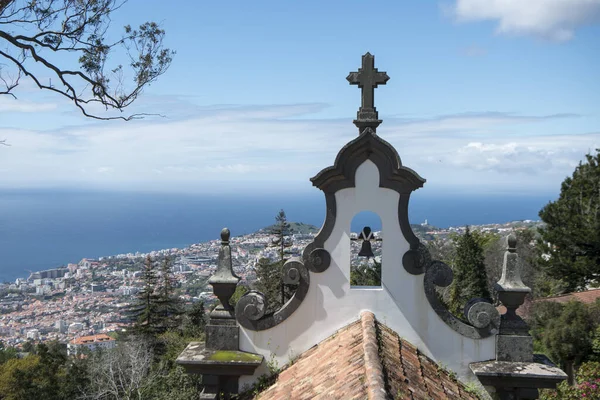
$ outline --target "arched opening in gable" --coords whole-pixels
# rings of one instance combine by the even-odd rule
[[[362,288],[381,288],[382,264],[382,226],[381,219],[378,214],[370,211],[363,211],[356,214],[351,223],[351,231],[350,282],[351,288],[359,289]]]

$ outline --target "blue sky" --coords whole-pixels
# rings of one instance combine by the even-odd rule
[[[375,103],[383,122],[377,132],[396,147],[404,163],[428,180],[424,190],[539,193],[558,192],[560,183],[587,153],[600,145],[600,0],[536,0],[380,1],[183,1],[171,2],[130,0],[114,17],[114,28],[155,19],[167,30],[166,44],[177,52],[170,69],[141,96],[129,112],[147,112],[165,115],[132,122],[86,120],[67,100],[38,90],[25,80],[16,93],[18,100],[0,95],[0,136],[12,146],[0,148],[1,188],[25,188],[65,187],[83,189],[190,192],[266,191],[271,190],[312,191],[308,178],[332,164],[339,149],[358,134],[352,122],[360,103],[360,91],[345,80],[346,75],[360,66],[361,55],[368,51],[375,55],[375,65],[392,79],[376,90]]]

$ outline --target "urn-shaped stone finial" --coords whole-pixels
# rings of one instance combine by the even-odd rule
[[[202,383],[204,388],[199,398],[204,399],[228,399],[239,391],[239,378],[244,375],[253,375],[257,368],[262,364],[264,359],[262,355],[240,351],[239,344],[239,330],[229,302],[240,279],[232,271],[231,250],[229,243],[230,233],[229,229],[225,228],[221,232],[221,243],[217,271],[209,280],[215,294],[221,302],[210,314],[210,318],[206,328],[206,342],[191,342],[175,361],[190,374],[202,374]]]
[[[235,291],[240,278],[233,273],[231,255],[231,249],[229,244],[230,232],[228,228],[224,228],[221,232],[221,247],[219,251],[219,254],[217,270],[213,276],[208,281],[213,287],[213,292],[220,300],[222,307],[217,307],[224,310],[231,314],[233,310],[229,302]]]
[[[537,399],[539,395],[538,388],[553,388],[568,376],[562,371],[551,365],[550,359],[543,362],[534,361],[533,346],[533,339],[528,333],[528,327],[524,320],[515,312],[524,301],[531,289],[524,285],[521,279],[518,255],[516,250],[517,240],[515,236],[511,234],[507,240],[507,249],[505,253],[501,278],[495,285],[499,299],[508,311],[501,316],[500,331],[496,338],[496,356],[495,360],[471,363],[470,368],[484,386],[494,387],[497,398],[502,400]]]
[[[495,289],[498,295],[500,302],[507,308],[507,312],[503,316],[501,326],[501,331],[507,330],[514,334],[519,333],[527,334],[527,327],[520,317],[516,315],[517,308],[523,304],[526,297],[532,290],[522,282],[520,271],[519,260],[516,250],[517,240],[512,233],[507,240],[508,245],[504,257],[502,275],[500,279],[495,285]]]

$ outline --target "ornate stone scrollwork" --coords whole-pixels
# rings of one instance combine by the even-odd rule
[[[453,280],[453,272],[451,268],[446,264],[440,261],[436,260],[429,264],[428,271],[430,277],[433,284],[437,286],[444,287],[449,287]],[[428,275],[425,276],[428,277]]]
[[[406,252],[403,257],[403,263],[405,270],[411,274],[416,275],[422,274],[426,268],[432,261],[430,254],[425,245],[420,242],[415,246],[411,246],[411,249]]]
[[[266,298],[263,293],[258,291],[252,290],[239,299],[235,309],[236,315],[236,319],[240,320],[241,317],[246,318],[249,320],[256,321],[263,317],[265,313],[266,307]]]
[[[310,252],[309,257],[310,263],[313,268],[314,272],[322,272],[326,270],[329,266],[331,262],[331,257],[328,251],[322,248],[316,248]]]
[[[293,285],[298,284],[300,280],[300,274],[298,269],[293,265],[287,265],[285,266],[284,267],[283,276],[283,280],[284,284]]]
[[[257,331],[268,329],[273,327],[285,321],[299,306],[308,292],[310,276],[308,270],[300,258],[295,257],[289,260],[283,265],[283,279],[285,284],[297,284],[298,286],[295,292],[289,300],[278,310],[273,313],[264,315],[267,308],[268,298],[263,294],[257,291],[251,291],[240,298],[235,307],[235,313],[238,323],[245,328]]]
[[[485,299],[473,299],[466,304],[464,312],[468,324],[462,321],[449,312],[445,305],[440,302],[435,286],[447,287],[453,282],[453,273],[450,267],[443,262],[435,260],[436,261],[430,261],[429,265],[425,268],[424,289],[428,300],[433,309],[444,322],[454,330],[464,336],[474,339],[482,339],[497,333],[500,325],[500,315],[494,306]]]
[[[475,328],[482,329],[488,328],[492,333],[492,334],[497,333],[500,325],[500,315],[496,308],[486,299],[476,298],[469,301],[465,307],[464,314],[467,319]]]

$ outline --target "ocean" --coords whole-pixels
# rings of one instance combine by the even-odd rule
[[[227,226],[234,236],[250,233],[273,223],[277,211],[284,209],[289,220],[321,226],[325,213],[324,195],[315,188],[313,193],[272,195],[196,195],[50,190],[0,190],[0,282],[12,281],[18,277],[27,277],[29,272],[56,267],[85,258],[93,258],[131,252],[144,252],[166,248],[181,247],[218,238],[221,229]],[[442,227],[504,222],[527,219],[537,220],[539,211],[547,202],[556,198],[558,194],[530,195],[505,194],[499,195],[434,194],[418,190],[411,198],[409,213],[411,223],[422,223],[426,218],[430,225]],[[363,221],[357,218],[355,231]]]

